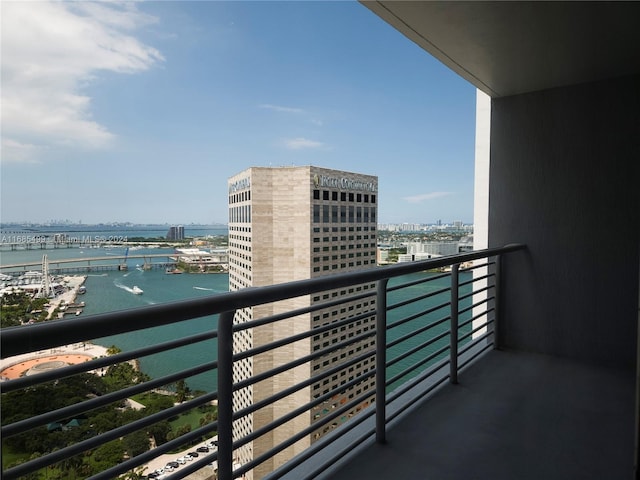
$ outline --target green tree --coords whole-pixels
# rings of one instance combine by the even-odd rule
[[[134,457],[149,450],[150,446],[149,439],[144,431],[138,431],[132,433],[128,435],[123,438],[123,445],[126,451],[130,457]]]
[[[168,441],[168,435],[171,431],[171,427],[168,421],[161,421],[149,427],[149,435],[155,439],[156,445],[162,445]]]
[[[180,379],[176,384],[176,400],[179,404],[183,402],[189,398],[191,392],[184,379]]]
[[[93,454],[93,458],[97,465],[103,470],[122,462],[124,455],[124,446],[120,440],[114,440],[98,447]]]
[[[139,383],[137,379],[141,376],[129,362],[124,362],[110,366],[103,378],[104,382],[108,385],[110,391],[116,391],[131,385]]]
[[[122,350],[116,346],[115,345],[111,345],[113,346],[108,347],[106,351],[107,355],[111,356],[122,352]]]

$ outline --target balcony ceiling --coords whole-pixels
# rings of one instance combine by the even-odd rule
[[[363,0],[363,4],[384,20],[481,90],[493,97],[498,97],[640,73],[640,2],[463,2],[371,1]]]

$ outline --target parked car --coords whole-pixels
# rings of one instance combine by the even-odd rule
[[[188,455],[193,458],[196,458],[200,455],[196,452],[189,452]]]
[[[169,466],[174,469],[177,469],[179,467],[179,463],[176,461],[171,461],[167,463],[167,466]]]
[[[180,457],[176,459],[176,462],[182,465],[186,464],[186,460],[187,461],[184,457]]]
[[[205,446],[201,446],[196,449],[197,452],[203,453],[207,453],[209,452],[209,448]]]
[[[187,454],[183,456],[183,460],[188,461],[193,461],[194,456],[193,458],[191,455]]]

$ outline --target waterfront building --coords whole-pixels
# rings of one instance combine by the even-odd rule
[[[172,241],[177,241],[184,240],[184,228],[181,224],[180,226],[172,226],[170,227],[166,236],[166,239]]]
[[[229,179],[229,290],[269,285],[370,268],[376,266],[377,177],[310,166],[298,167],[252,167]],[[242,322],[370,291],[372,296],[304,314],[269,326],[240,332],[234,339],[234,351],[242,351],[299,332],[340,321],[345,318],[365,314],[357,326],[337,328],[266,354],[247,359],[234,373],[234,381],[238,381],[372,329],[375,322],[375,285],[366,284],[237,311],[235,322]],[[349,416],[371,404],[375,381],[371,377],[273,431],[260,437],[237,452],[239,462],[243,464],[312,424],[337,406],[357,397],[363,398],[358,407]],[[352,377],[374,369],[373,358],[369,358],[289,396],[278,403],[241,419],[234,424],[235,436],[243,436],[347,382]],[[337,351],[273,378],[266,384],[258,384],[238,392],[234,400],[234,411],[245,408],[290,385],[306,380],[343,362],[351,355],[373,348],[373,339]],[[254,479],[270,472],[337,426],[339,422],[318,430],[255,469]]]

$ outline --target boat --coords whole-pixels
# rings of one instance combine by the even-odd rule
[[[78,292],[76,293],[81,294],[85,294],[87,290],[85,286],[83,285],[78,288]]]
[[[143,293],[143,290],[137,286],[133,286],[132,288],[132,292],[137,295],[139,295]]]
[[[183,272],[183,271],[177,268],[167,268],[165,271],[166,274],[182,274]]]

